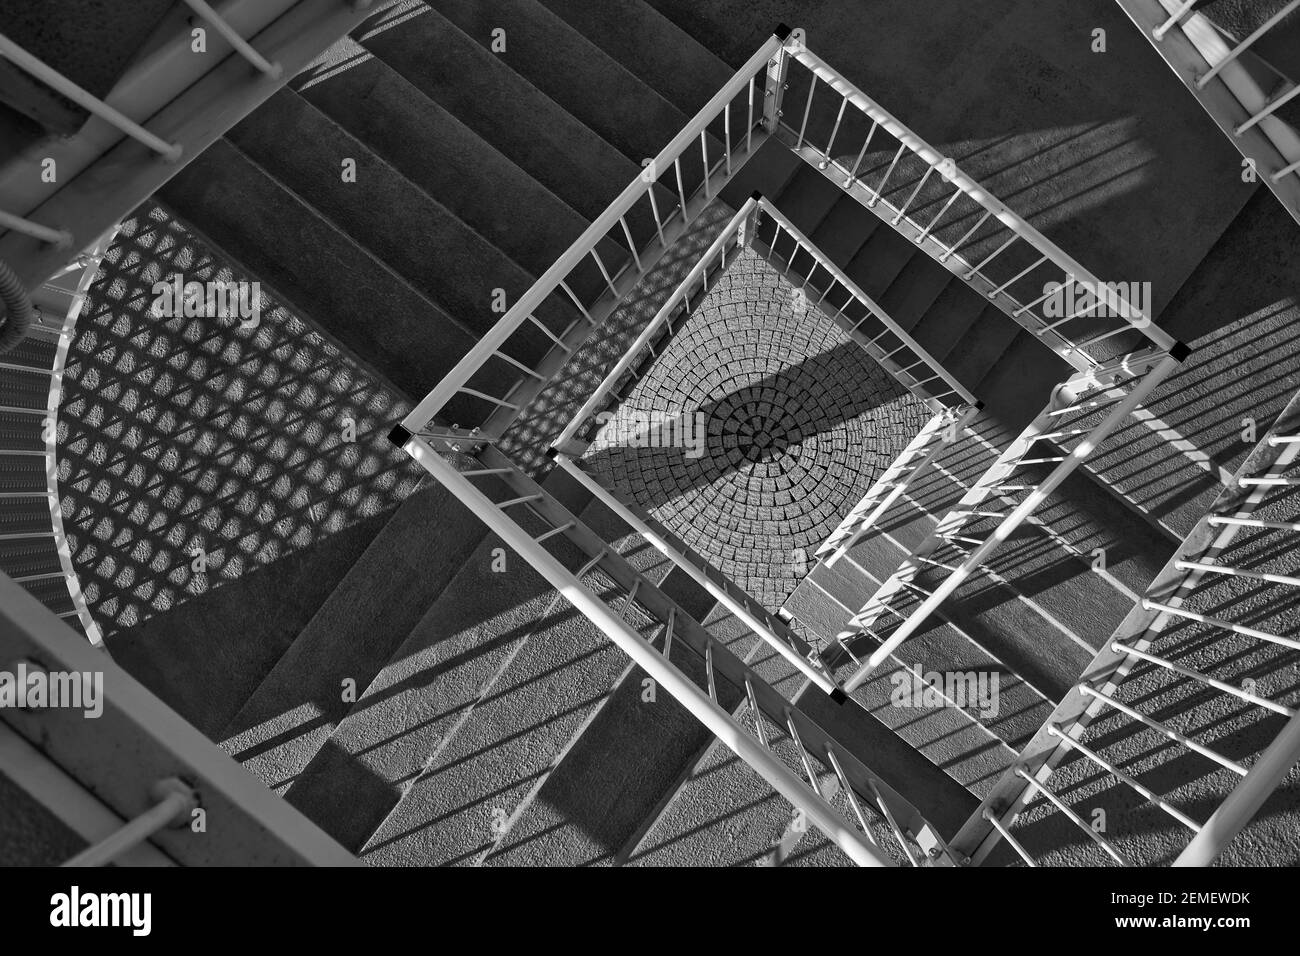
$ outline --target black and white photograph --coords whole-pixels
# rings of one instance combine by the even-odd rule
[[[461,886],[478,895],[519,869],[994,868],[943,884],[972,914],[1034,908],[1050,933],[1176,929],[1218,934],[1280,925],[1290,904],[1262,905],[1300,849],[1300,0],[0,0],[0,878],[33,900],[5,914],[14,927],[182,940],[167,893],[237,885],[142,868],[246,869],[250,897],[290,893],[269,867],[369,868],[390,887],[413,867],[488,868]],[[865,884],[803,885],[865,906],[943,920],[934,888],[877,873]],[[772,911],[748,882],[717,890],[695,877],[679,888],[700,903]],[[655,889],[592,874],[581,885],[654,908]],[[297,890],[346,894],[366,881],[340,873]],[[255,903],[269,914],[295,911],[289,896]]]

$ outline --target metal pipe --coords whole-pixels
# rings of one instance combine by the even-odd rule
[[[634,630],[624,623],[568,570],[465,479],[422,438],[412,436],[404,446],[405,450],[541,575],[553,587],[662,687],[794,806],[804,810],[806,817],[860,866],[886,866],[893,865],[865,837],[850,826],[825,801],[816,797],[801,779],[733,720],[729,714]]]
[[[1234,837],[1241,831],[1300,758],[1300,715],[1291,718],[1283,729],[1250,770],[1215,811],[1201,830],[1172,864],[1177,867],[1209,866]]]
[[[119,111],[91,94],[24,50],[6,37],[0,34],[0,55],[14,63],[17,67],[116,128],[126,135],[138,141],[170,162],[177,162],[182,152],[182,145],[168,143],[151,133]]]
[[[189,786],[176,779],[161,782],[159,792],[164,794],[153,807],[131,820],[113,834],[64,863],[63,867],[93,867],[106,865],[161,830],[185,821],[193,809],[198,806],[197,796]]]
[[[574,269],[654,184],[639,173],[610,205],[514,304],[511,308],[429,393],[402,420],[403,426],[413,433],[422,428],[442,410],[460,387],[477,372],[489,355],[500,347]],[[772,36],[733,77],[664,148],[651,162],[651,169],[664,169],[687,148],[731,99],[748,83],[750,77],[765,70],[769,59],[781,48],[781,41]]]
[[[768,623],[762,620],[654,531],[622,502],[588,474],[567,455],[558,453],[555,460],[560,467],[654,547],[667,557],[715,600],[722,604],[760,638],[827,694],[838,691],[838,685],[822,670],[813,665],[773,631]]]
[[[1300,0],[1293,0],[1284,7],[1279,10],[1229,52],[1223,59],[1195,81],[1196,89],[1201,90],[1225,67],[1234,61],[1257,40],[1281,20],[1300,7]]]
[[[1114,431],[1168,374],[1178,367],[1179,361],[1171,356],[1167,356],[1143,378],[1121,402],[1117,403],[1104,420],[1053,470],[1051,474],[1004,519],[986,541],[980,542],[960,566],[959,571],[947,577],[940,585],[877,650],[870,655],[867,661],[843,686],[846,691],[853,691],[904,641],[913,634],[952,592],[1000,546],[1033,511]]]
[[[73,243],[73,235],[66,230],[60,230],[47,227],[18,216],[0,210],[0,229],[14,231],[51,244],[58,248],[67,248]]]
[[[26,337],[35,319],[35,312],[32,301],[21,279],[7,263],[0,259],[0,301],[5,307],[5,312],[0,314],[4,321],[0,329],[0,355],[9,351]]]
[[[184,0],[184,2],[219,33],[234,49],[257,69],[273,80],[279,79],[283,72],[282,64],[269,62],[253,48],[208,4],[202,0]]]

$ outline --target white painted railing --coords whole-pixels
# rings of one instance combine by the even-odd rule
[[[468,443],[498,439],[524,405],[558,369],[592,328],[598,327],[767,136],[762,126],[764,101],[760,82],[782,50],[781,38],[770,38],[621,193],[610,205],[400,423],[405,433],[441,439],[458,437]],[[502,371],[517,370],[519,364],[503,351],[509,341],[524,330],[549,337],[555,344],[540,364],[505,395],[485,397],[467,383],[487,365],[506,363]],[[430,427],[454,399],[466,395],[488,403],[482,422],[473,423],[467,434]],[[567,280],[583,264],[595,263],[608,289],[595,304],[584,303],[572,290]],[[579,315],[565,330],[550,329],[536,315],[549,300],[578,310]],[[638,249],[627,222],[635,211],[648,212],[654,227],[654,236]],[[620,270],[611,270],[598,248],[611,237],[629,257]],[[695,157],[705,171],[698,186],[690,190],[682,160]],[[722,118],[725,133],[719,156],[709,157],[709,130]],[[660,182],[670,185],[677,193],[677,203],[666,212],[659,207]],[[744,125],[736,130],[735,113]]]
[[[482,451],[482,469],[460,473],[426,439],[417,435],[408,437],[404,449],[579,611],[719,739],[860,866],[889,866],[894,861],[877,843],[860,797],[865,795],[893,831],[901,853],[915,865],[947,858],[944,842],[910,805],[783,695],[779,693],[587,527],[489,445]],[[591,558],[575,573],[542,545],[562,534]],[[701,687],[671,662],[675,642],[687,645],[704,664],[706,687]],[[582,580],[597,567],[611,577],[625,595],[618,611]],[[625,621],[634,602],[659,623],[663,642],[659,649]],[[720,704],[719,681],[743,691],[754,730]],[[834,775],[852,812],[851,819],[836,809],[823,789],[814,761]],[[802,778],[773,750],[772,726],[789,737],[805,773]],[[482,475],[506,482],[512,497],[496,502],[471,480]],[[524,529],[511,515],[524,507],[549,528],[536,537]]]
[[[783,622],[763,609],[720,571],[698,557],[694,560],[686,554],[686,549],[661,530],[657,530],[618,495],[603,485],[576,461],[561,453],[556,456],[557,463],[583,487],[615,513],[621,519],[740,620],[810,681],[837,700],[844,700],[844,695],[813,648],[793,634]]]
[[[652,359],[655,355],[655,343],[665,335],[672,335],[674,318],[690,314],[693,295],[697,304],[703,300],[712,281],[727,268],[727,251],[735,252],[745,247],[752,235],[754,214],[758,206],[757,200],[749,199],[738,211],[701,256],[685,278],[677,286],[644,329],[620,359],[610,370],[551,445],[562,451],[570,448],[576,436],[609,401],[609,397],[625,375],[634,374],[648,353]]]
[[[830,553],[824,562],[831,567],[856,546],[859,541],[880,523],[883,516],[909,489],[941,452],[964,437],[968,423],[978,413],[979,405],[964,405],[938,412],[918,433],[873,485],[816,553],[818,557]]]
[[[67,825],[85,836],[87,805],[120,820],[118,827],[98,822],[94,849],[71,862],[94,866],[115,860],[155,862],[159,852],[184,865],[360,865],[355,857],[266,787],[111,660],[103,650],[91,646],[10,579],[0,573],[0,668],[14,673],[18,665],[96,687],[98,716],[90,716],[83,707],[53,706],[3,709],[0,718],[32,746],[18,750],[0,737],[0,771],[36,795],[63,794],[45,805],[52,812],[74,814]],[[147,836],[153,849],[142,858],[143,838]],[[62,783],[52,787],[56,767]],[[45,758],[33,760],[32,748]]]
[[[0,445],[0,455],[38,455],[44,458],[44,488],[40,491],[0,492],[0,498],[15,503],[25,498],[44,497],[48,511],[48,527],[44,530],[0,537],[0,550],[10,541],[26,544],[38,540],[46,541],[57,558],[61,571],[56,575],[40,575],[39,579],[61,577],[65,582],[72,609],[60,613],[63,618],[76,617],[88,640],[95,645],[102,644],[102,634],[89,610],[65,531],[58,482],[58,420],[62,399],[64,369],[77,322],[100,263],[118,231],[115,226],[84,253],[78,256],[55,277],[35,291],[40,318],[29,330],[32,335],[58,342],[51,367],[14,366],[36,375],[49,376],[44,408],[2,408],[3,412],[24,422],[23,430],[33,439],[45,445],[40,452]],[[29,583],[22,578],[17,578],[18,583]]]
[[[758,202],[758,221],[752,242],[761,243],[769,262],[777,260],[784,264],[782,274],[795,285],[813,293],[808,299],[838,324],[905,388],[933,409],[976,404],[975,396],[958,381],[878,304],[848,277],[847,273],[829,259],[771,202],[761,198]],[[805,260],[801,268],[795,269],[795,262],[802,255]]]
[[[861,686],[876,668],[889,659],[898,646],[914,634],[961,584],[982,567],[990,557],[1072,472],[1082,465],[1180,363],[1178,358],[1158,353],[1149,357],[1150,367],[1124,392],[1108,374],[1104,382],[1096,383],[1096,373],[1078,373],[1063,385],[1050,403],[912,552],[850,621],[850,630],[840,635],[840,642],[859,665],[843,687],[850,692]],[[895,598],[904,593],[922,593],[923,599],[864,660],[859,660],[847,646],[857,635],[868,633]],[[1053,464],[1051,472],[1042,480],[1026,484],[1027,494],[1008,512],[984,512],[980,505],[1013,478],[1017,469],[1038,464]],[[948,548],[961,557],[959,562],[932,591],[914,583],[931,556],[943,548]],[[973,516],[999,518],[996,528],[982,540],[959,534]],[[1103,410],[1106,416],[1092,428],[1074,429],[1060,416],[1083,410],[1080,421]]]
[[[1056,768],[1067,755],[1077,754],[1151,802],[1191,834],[1191,840],[1174,862],[1178,866],[1209,866],[1270,795],[1300,758],[1300,720],[1294,708],[1152,652],[1153,645],[1167,625],[1185,619],[1206,626],[1198,636],[1237,635],[1292,651],[1300,650],[1300,638],[1200,613],[1185,606],[1213,568],[1230,568],[1215,561],[1223,553],[1242,553],[1243,534],[1271,544],[1300,531],[1300,515],[1293,521],[1258,521],[1251,515],[1288,492],[1288,486],[1256,479],[1286,475],[1300,460],[1300,436],[1289,433],[1300,420],[1300,394],[1294,397],[1164,567],[1137,604],[1084,670],[1082,679],[1061,701],[1018,757],[1014,769],[996,783],[980,807],[954,838],[951,848],[958,857],[977,864],[986,858],[999,839],[1005,839],[1029,863],[1034,859],[1014,837],[1015,821],[1035,793],[1062,809],[1064,798],[1047,788]],[[1252,707],[1289,717],[1288,723],[1249,768],[1241,761],[1184,733],[1139,708],[1144,699],[1124,702],[1120,690],[1139,661],[1176,675],[1207,707],[1216,707],[1225,694]],[[1171,743],[1167,761],[1193,752],[1241,779],[1204,824],[1108,760],[1083,740],[1090,723],[1107,713],[1137,729],[1145,727]],[[1293,589],[1292,583],[1263,582],[1246,586],[1256,597],[1233,602],[1242,609],[1255,608],[1266,587]],[[1108,840],[1102,848],[1113,860],[1128,862]],[[1125,732],[1108,724],[1107,735]],[[1096,841],[1091,824],[1080,825]],[[1078,825],[1077,814],[1063,814]]]
[[[1300,0],[1286,2],[1241,40],[1229,39],[1206,15],[1184,0],[1118,0],[1120,5],[1144,34],[1280,201],[1291,216],[1300,222],[1300,131],[1280,116],[1278,110],[1300,98],[1300,77],[1286,77],[1258,54],[1259,41],[1283,24],[1284,20],[1300,15]],[[1260,77],[1270,74],[1280,82],[1267,89]]]
[[[788,116],[775,134],[809,163],[978,290],[1077,369],[1091,368],[1107,357],[1095,347],[1135,329],[1164,351],[1173,347],[1175,340],[1153,323],[1145,307],[1098,278],[928,143],[804,46],[791,49],[791,85],[807,83],[802,105],[793,92],[787,95]],[[818,93],[823,90],[832,100],[825,115],[838,103],[837,117],[825,141],[812,142],[808,127]],[[861,142],[845,142],[840,134],[849,107],[872,121]],[[873,145],[896,151],[882,174],[863,168],[863,163]],[[975,220],[956,241],[940,242],[935,235],[954,223]],[[1060,318],[1047,313],[1049,299],[1054,306],[1064,301],[1075,307]],[[972,263],[964,252],[977,244],[994,249]],[[900,166],[915,166],[918,160],[925,172],[908,182]],[[933,184],[936,194],[928,198],[921,196],[926,186]],[[1118,351],[1132,351],[1135,341]]]

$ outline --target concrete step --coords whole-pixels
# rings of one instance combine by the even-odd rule
[[[733,75],[733,71],[712,52],[641,0],[541,0],[544,5],[635,76],[658,92],[687,116],[694,116]]]
[[[336,122],[391,167],[533,275],[542,274],[590,223],[583,215],[382,60],[368,54],[357,42],[345,37],[350,64],[342,73],[307,78],[295,85],[300,95]],[[587,297],[600,276],[590,263],[584,289],[582,269],[570,283],[578,294]],[[609,263],[617,263],[623,257],[609,241],[601,248]]]
[[[54,68],[94,97],[105,98],[145,47],[174,4],[169,0],[144,0],[126,9],[113,9],[66,0],[55,0],[39,6],[4,5],[5,35],[32,56]],[[21,155],[25,149],[54,136],[66,136],[77,132],[89,117],[88,111],[51,91],[49,87],[6,62],[0,66],[5,88],[0,110],[0,167]]]
[[[490,33],[472,38],[431,6],[419,5],[411,13],[388,20],[381,16],[359,31],[357,38],[366,49],[588,220],[594,220],[639,172],[639,158],[630,160],[516,71],[502,58],[481,45],[490,41]]]
[[[449,736],[488,680],[553,602],[554,593],[538,574],[508,551],[497,536],[484,534],[461,559],[450,580],[422,609],[415,624],[402,633],[389,655],[361,693],[288,790],[287,799],[351,849],[358,850],[391,811],[445,737]],[[542,527],[524,515],[526,526],[540,534]],[[350,795],[347,804],[340,803],[339,793]]]
[[[990,682],[996,673],[998,682],[997,698],[990,701],[958,701],[971,719],[1007,743],[1014,750],[1022,749],[1051,711],[1051,704],[1038,687],[1021,674],[1015,662],[1000,654],[997,645],[990,646],[982,632],[967,626],[966,618],[958,616],[958,601],[929,619],[923,627],[894,652],[898,662],[923,674],[934,672],[972,672]],[[862,604],[879,587],[880,581],[843,560],[831,568],[820,567],[814,570],[817,585],[841,604]],[[882,638],[888,637],[896,628],[899,619],[887,614],[872,630]],[[894,604],[904,615],[916,606],[919,599],[903,599]],[[858,666],[849,660],[839,675],[843,680]],[[1004,587],[1005,597],[1014,601],[1014,594]],[[849,627],[846,618],[840,629]]]
[[[996,667],[969,640],[944,622],[934,622],[933,634],[911,649],[904,643],[902,655],[894,657],[876,671],[852,696],[868,715],[960,787],[978,796],[987,790],[1015,756],[1016,750],[967,711],[941,704],[937,706],[899,695],[907,688],[913,688],[916,679],[910,667],[922,662],[922,672],[951,669],[939,658],[923,661],[924,653],[947,646],[944,655],[954,656],[954,648],[961,648],[959,659],[966,660],[972,655],[983,657],[986,667]],[[838,580],[819,576],[816,583],[805,580],[785,607],[800,621],[826,636],[840,632],[851,613],[847,605],[857,599],[848,593],[833,594],[821,584],[838,591]],[[1020,705],[1006,713],[1013,719],[1002,724],[1004,731],[1017,740],[1035,718],[1038,698],[1021,682],[1014,682],[1013,691]],[[875,758],[866,741],[851,729],[863,720],[855,716],[836,737],[871,767]],[[904,773],[897,782],[888,781],[932,819],[922,805],[924,788],[916,786],[916,780],[933,782],[933,774],[918,776],[911,783]],[[854,594],[866,590],[860,580],[851,584]]]
[[[715,740],[687,766],[685,775],[665,797],[657,812],[645,822],[645,830],[622,854],[623,861],[632,866],[703,866],[770,865],[794,819],[793,807],[726,746]],[[773,650],[751,639],[747,660],[763,679],[791,700],[798,698],[807,680]],[[763,720],[771,749],[793,772],[803,774],[800,758],[786,730]],[[731,689],[725,704],[745,727],[753,727],[754,716],[742,696]],[[847,858],[835,850],[840,865],[847,865]],[[815,841],[818,835],[804,835],[805,840]]]
[[[690,117],[537,0],[500,0],[489,7],[471,0],[428,0],[430,5],[486,49],[492,47],[494,30],[505,30],[505,51],[493,54],[636,164],[654,156],[685,126]]]
[[[1171,543],[1185,536],[1223,488],[1223,479],[1230,475],[1175,424],[1159,416],[1148,424],[1133,416],[1102,443],[1083,467],[1100,483],[1108,487],[1113,495],[1128,502],[1135,512],[1164,533]],[[1161,413],[1177,397],[1175,386],[1156,389],[1157,401],[1145,403],[1138,413],[1144,416]],[[1189,453],[1176,446],[1173,442],[1187,442],[1193,445]]]
[[[86,841],[72,830],[41,801],[37,799],[7,775],[0,773],[0,800],[5,812],[0,815],[0,866],[9,867],[39,866],[44,867],[59,866],[86,848]]]
[[[534,277],[310,103],[290,90],[282,90],[227,134],[229,140],[268,173],[437,306],[474,337],[481,337],[499,318],[489,309],[495,289],[505,289],[507,301],[514,302],[533,284]],[[541,357],[552,344],[542,333],[529,325],[505,346],[518,359],[527,362]],[[562,329],[579,316],[575,308],[549,300],[535,314],[553,329]],[[356,182],[344,181],[340,165],[346,158],[356,161]]]
[[[299,312],[307,316],[377,374],[409,395],[423,395],[473,346],[473,334],[281,184],[224,138],[216,142],[171,180],[158,197],[246,272],[258,277]],[[358,316],[373,316],[381,302],[384,316],[376,321],[357,321]],[[474,405],[457,402],[451,408],[472,413]],[[493,384],[504,389],[512,379],[503,374]],[[233,194],[241,197],[239,204],[228,201]]]
[[[630,866],[729,866],[776,865],[795,847],[816,842],[820,834],[813,830],[790,838],[795,819],[793,807],[726,746],[714,742],[661,817],[640,842],[627,862]],[[792,770],[802,773],[796,746],[786,732],[765,720],[770,747]],[[752,726],[754,716],[746,703],[738,710],[738,719]],[[831,865],[853,865],[839,850],[833,850]],[[782,843],[789,840],[791,850],[782,850]]]
[[[1021,329],[1002,354],[993,361],[989,370],[973,390],[977,397],[985,402],[987,412],[998,419],[1008,431],[1018,432],[1038,415],[1046,405],[1054,388],[1072,374],[1069,366],[1055,355],[1033,335]],[[1013,321],[1004,315],[1008,324]]]
[[[940,296],[959,280],[946,270],[933,268],[934,263],[926,256],[916,256],[909,261],[877,301],[887,315],[909,333],[923,321],[947,324],[951,317],[949,312],[930,311]]]
[[[769,139],[762,145],[719,194],[724,203],[737,209],[757,191],[770,200],[774,200],[805,164],[790,150],[778,142]]]
[[[1008,581],[1009,586],[984,573],[965,583],[944,605],[943,613],[997,659],[1003,661],[1054,700],[1070,687],[1094,650],[1113,630],[1168,556],[1163,539],[1085,476],[1075,474],[992,557],[988,567]],[[945,513],[993,460],[998,447],[1007,437],[991,419],[981,416],[973,425],[984,441],[969,438],[938,458],[940,469],[919,477],[907,501],[896,505],[836,566],[817,565],[805,585],[831,593],[847,608],[856,612],[932,527],[936,516]],[[972,520],[964,534],[983,539],[996,525],[996,518]],[[1095,574],[1090,563],[1093,547],[1107,548],[1107,575]],[[933,589],[948,572],[929,567],[917,583]],[[842,625],[843,620],[823,622],[819,630],[830,639]],[[962,556],[947,549],[935,559],[955,566]],[[1008,510],[1009,504],[996,498],[984,506],[988,511]],[[920,601],[907,597],[898,607],[904,611]],[[1036,481],[1045,476],[1046,466],[1031,472]],[[1062,544],[1069,543],[1078,554],[1071,554]],[[889,617],[881,625],[892,629]]]
[[[1114,698],[1231,759],[1250,766],[1284,726],[1286,718],[1153,664],[1139,661],[1119,688]],[[1109,707],[1084,732],[1082,741],[1107,760],[1123,768],[1195,820],[1204,821],[1240,781],[1240,776]],[[1174,619],[1156,636],[1148,652],[1187,668],[1293,708],[1300,702],[1294,676],[1300,652],[1190,621]],[[1189,835],[1160,809],[1147,805],[1129,788],[1098,777],[1087,761],[1063,762],[1048,784],[1087,820],[1100,808],[1111,818],[1106,835],[1125,857],[1137,865],[1168,864],[1186,844]],[[1188,593],[1185,607],[1197,612],[1246,624],[1273,634],[1295,635],[1297,623],[1296,605],[1281,585],[1244,588],[1240,579],[1210,574]],[[1238,839],[1231,842],[1220,861],[1224,865],[1295,865],[1296,790],[1294,773],[1271,797]],[[1096,859],[1097,850],[1063,815],[1038,805],[1018,821],[1013,832],[1048,864],[1080,865]],[[1294,573],[1294,556],[1278,532],[1241,534],[1214,562],[1265,572]],[[1255,513],[1265,520],[1293,521],[1300,508],[1300,495],[1291,490]]]
[[[998,308],[981,301],[978,295],[966,298],[973,298],[982,306],[965,329],[956,333],[945,354],[944,365],[955,378],[982,399],[982,394],[975,391],[1011,344],[1024,330]]]
[[[915,257],[925,258],[924,254],[916,250],[913,245],[886,225],[873,231],[867,241],[844,268],[846,273],[862,290],[866,295],[878,302],[907,264]],[[936,269],[942,268],[934,264]]]
[[[534,799],[535,793],[605,703],[628,661],[603,633],[563,601],[552,603],[548,588],[545,612],[521,618],[514,612],[496,615],[475,627],[471,646],[462,643],[471,636],[458,634],[429,648],[429,635],[412,634],[428,649],[417,657],[412,647],[401,648],[395,659],[408,671],[403,682],[408,686],[420,680],[434,657],[447,667],[449,650],[469,681],[445,673],[423,693],[418,709],[430,716],[412,721],[409,711],[383,749],[363,758],[390,768],[398,750],[405,756],[400,783],[410,783],[361,851],[370,864],[478,864]],[[654,582],[668,572],[667,561],[646,544],[616,535],[609,539]],[[583,512],[582,520],[599,535],[616,519],[596,503]],[[629,617],[648,639],[659,629],[650,619]],[[471,604],[475,621],[482,622],[484,591],[480,585]],[[611,593],[612,584],[598,571],[591,586]],[[516,640],[496,631],[503,624]],[[382,686],[391,687],[391,675],[385,675]],[[434,624],[428,615],[420,631]]]
[[[1196,9],[1237,41],[1243,40],[1284,7],[1288,0],[1253,0],[1249,4],[1237,0],[1213,0],[1199,5]],[[1292,81],[1300,81],[1300,15],[1293,12],[1271,28],[1268,32],[1251,46],[1250,50]]]
[[[832,261],[842,266],[848,263],[878,228],[888,228],[881,219],[863,208],[859,202],[843,195],[825,216],[809,236],[813,243]]]
[[[634,841],[713,738],[704,726],[674,698],[659,691],[652,702],[644,699],[646,673],[638,666],[628,666],[609,697],[536,791],[535,796],[484,862],[494,866],[580,866],[616,864],[629,841]],[[715,636],[736,648],[736,640],[752,639],[747,633],[725,634],[731,616],[680,570],[673,570],[659,587],[692,617],[704,623]],[[677,642],[670,652],[673,663],[703,686],[706,680],[701,660],[683,644]],[[724,681],[719,687],[720,699],[734,705],[739,694]]]
[[[342,689],[345,681],[354,682],[353,700],[368,686],[398,646],[440,594],[484,536],[484,525],[436,483],[420,490],[403,502],[219,737],[223,747],[271,788],[281,792],[293,787],[352,706]]]
[[[833,207],[842,202],[852,202],[836,185],[828,180],[815,168],[801,160],[792,177],[772,199],[777,208],[805,235],[811,237]]]

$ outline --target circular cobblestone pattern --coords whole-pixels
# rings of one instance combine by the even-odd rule
[[[745,249],[686,321],[603,425],[583,461],[605,483],[623,491],[773,611],[780,606],[811,567],[815,551],[930,416],[930,412],[758,256]]]

